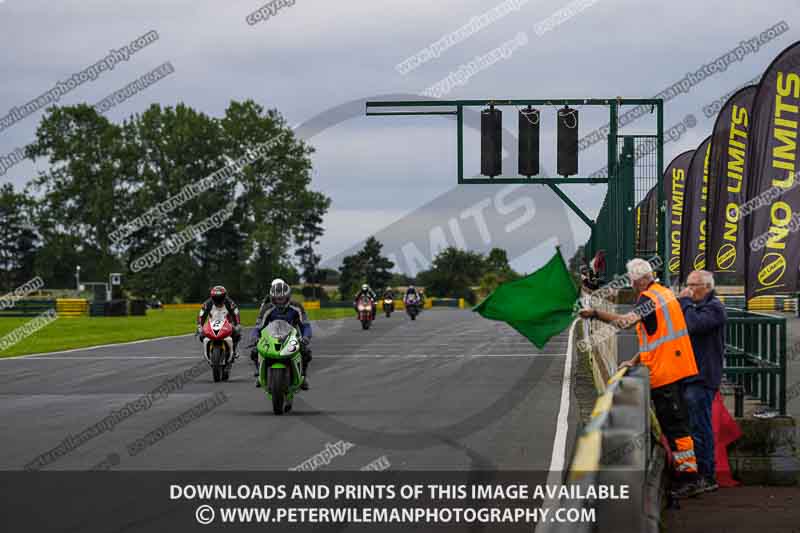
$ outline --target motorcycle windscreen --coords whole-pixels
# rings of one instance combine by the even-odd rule
[[[225,307],[217,308],[219,307],[213,307],[210,312],[208,322],[212,330],[217,334],[224,324],[227,319],[227,311]]]
[[[288,322],[281,320],[271,322],[267,327],[266,330],[270,336],[278,339],[282,342],[287,337],[291,334],[294,329]]]

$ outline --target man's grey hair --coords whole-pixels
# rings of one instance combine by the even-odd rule
[[[653,276],[653,270],[651,264],[646,260],[639,258],[634,258],[627,262],[626,266],[628,275],[631,281],[636,281],[648,275],[652,278]]]
[[[713,275],[710,271],[704,270],[698,270],[694,272],[696,272],[700,278],[700,281],[706,285],[709,289],[713,290],[715,287],[715,283]]]

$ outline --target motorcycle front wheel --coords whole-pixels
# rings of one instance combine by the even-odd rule
[[[275,368],[270,369],[269,380],[269,389],[272,397],[273,413],[277,415],[281,415],[284,414],[285,393],[287,388],[287,373],[286,369]]]
[[[211,349],[211,359],[213,379],[215,383],[223,380],[223,374],[224,370],[222,366],[224,357],[223,356],[221,347],[216,346]]]

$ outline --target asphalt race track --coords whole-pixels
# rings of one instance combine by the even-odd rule
[[[309,372],[312,390],[301,394],[289,415],[276,417],[264,392],[254,386],[253,368],[246,354],[234,364],[230,382],[213,384],[208,368],[199,377],[44,466],[43,470],[86,470],[104,463],[117,470],[286,470],[346,442],[319,470],[357,470],[376,460],[393,470],[547,470],[550,466],[561,399],[567,332],[552,340],[542,352],[506,325],[486,320],[469,311],[431,309],[412,322],[401,312],[388,319],[379,314],[370,331],[362,331],[357,319],[317,322],[313,341],[314,359]],[[75,435],[200,362],[200,345],[192,335],[118,346],[0,360],[0,442],[4,443],[0,463],[2,470],[20,470],[34,458],[58,446],[69,435]],[[127,446],[222,390],[227,400],[132,456]],[[572,442],[574,427],[570,427],[566,442]],[[574,405],[571,401],[570,420],[574,420]]]

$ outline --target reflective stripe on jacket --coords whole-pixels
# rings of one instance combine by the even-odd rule
[[[686,324],[680,304],[672,292],[658,283],[653,283],[641,294],[650,300],[651,308],[650,312],[656,313],[657,329],[652,335],[648,334],[641,320],[637,325],[637,330],[641,363],[650,369],[651,388],[660,387],[698,373],[697,367]]]

